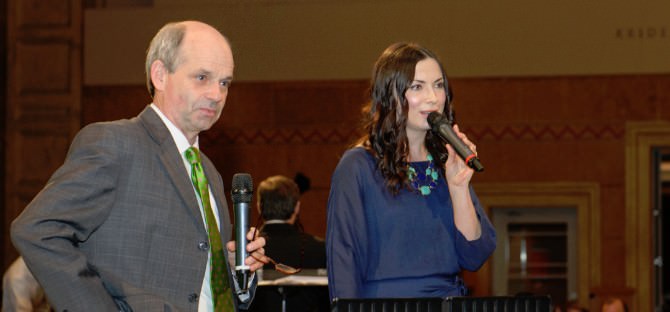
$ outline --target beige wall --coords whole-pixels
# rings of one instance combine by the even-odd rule
[[[230,39],[236,54],[236,80],[305,80],[362,79],[369,77],[371,65],[382,50],[392,42],[404,40],[416,41],[436,51],[444,60],[452,77],[587,75],[637,73],[670,73],[670,0],[563,1],[505,0],[494,1],[386,0],[154,0],[152,7],[136,8],[123,6],[86,10],[84,25],[84,82],[88,85],[127,84],[144,83],[143,62],[145,48],[156,30],[167,21],[185,19],[198,19],[217,25]]]

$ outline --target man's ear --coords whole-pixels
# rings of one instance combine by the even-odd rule
[[[164,90],[165,85],[168,72],[164,64],[161,60],[155,60],[151,65],[150,69],[151,71],[151,76],[152,82],[156,90]]]

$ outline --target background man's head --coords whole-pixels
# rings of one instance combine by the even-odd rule
[[[601,312],[626,312],[628,311],[627,306],[623,300],[619,298],[607,298],[603,303],[602,307]]]
[[[278,175],[267,178],[259,184],[257,192],[257,206],[264,220],[285,220],[289,221],[295,218],[299,210],[299,199],[300,193],[297,184],[292,180],[284,176]]]

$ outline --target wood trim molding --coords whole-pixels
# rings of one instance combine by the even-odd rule
[[[492,208],[547,207],[577,207],[577,224],[578,246],[577,290],[579,297],[579,303],[585,306],[589,305],[591,287],[600,284],[601,277],[599,267],[601,251],[600,246],[600,189],[597,183],[571,182],[550,182],[546,183],[481,183],[474,186],[478,196],[489,216]],[[490,261],[478,273],[478,280],[482,282],[487,281],[486,285],[491,287],[493,278]]]
[[[662,146],[670,146],[670,122],[664,121],[653,121],[649,122],[626,122],[626,157],[625,161],[626,201],[626,227],[625,241],[626,251],[626,280],[627,286],[635,290],[631,304],[632,311],[652,311],[653,304],[652,289],[652,276],[653,272],[652,261],[652,211],[653,207],[651,153],[653,147]]]

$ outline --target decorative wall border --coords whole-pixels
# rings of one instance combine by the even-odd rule
[[[469,137],[481,142],[491,140],[499,141],[503,140],[524,141],[564,141],[587,140],[623,140],[625,133],[624,125],[514,125],[501,127],[491,126],[473,127],[463,128]],[[200,134],[207,140],[215,144],[338,144],[351,144],[361,135],[361,131],[348,128],[321,128],[312,128],[288,129],[283,128],[273,129],[238,129],[228,128],[216,129]]]

